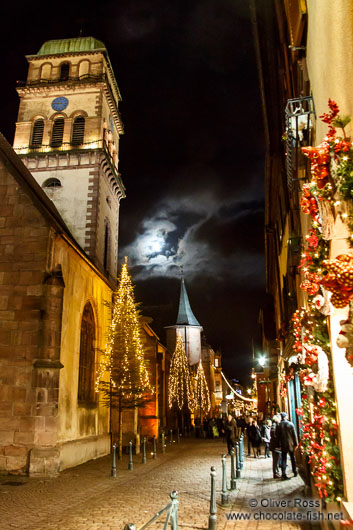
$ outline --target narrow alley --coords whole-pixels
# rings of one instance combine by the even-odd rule
[[[128,471],[128,459],[126,454],[117,466],[117,478],[111,478],[111,457],[104,457],[64,471],[57,478],[0,477],[0,526],[2,530],[18,528],[22,530],[94,530],[123,530],[125,524],[134,523],[138,529],[152,518],[154,514],[169,502],[169,495],[172,490],[179,491],[179,526],[183,528],[208,529],[210,491],[210,468],[215,465],[216,473],[218,530],[231,530],[237,526],[254,529],[279,528],[283,530],[302,527],[292,522],[264,520],[256,521],[255,513],[274,511],[285,512],[286,508],[268,508],[264,506],[270,502],[287,501],[294,498],[305,498],[303,482],[299,476],[287,481],[272,479],[272,459],[246,457],[241,479],[237,479],[237,489],[229,492],[229,504],[221,507],[221,455],[227,450],[223,440],[205,440],[185,439],[179,444],[168,444],[165,454],[158,453],[154,461],[149,451],[146,465],[141,464],[141,455],[134,455],[134,470]],[[255,498],[260,507],[262,498],[266,500],[262,509],[251,507]],[[230,460],[228,456],[227,461],[227,483],[230,488]],[[239,522],[234,519],[236,513],[243,513],[247,520]],[[166,517],[162,517],[150,527],[160,528]],[[292,503],[287,503],[289,512]]]

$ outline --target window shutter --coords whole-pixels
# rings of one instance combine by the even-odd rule
[[[30,147],[32,148],[36,148],[41,146],[42,144],[44,128],[44,120],[42,119],[36,119],[33,126],[32,137]]]
[[[84,141],[85,117],[81,116],[77,116],[74,120],[72,132],[71,144],[74,145],[82,145]]]
[[[57,118],[54,122],[52,132],[51,146],[54,147],[58,147],[62,145],[63,140],[64,122],[64,118]]]

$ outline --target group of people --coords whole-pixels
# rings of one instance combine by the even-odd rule
[[[289,478],[286,472],[287,464],[287,457],[289,453],[293,474],[297,476],[296,462],[294,452],[298,444],[296,432],[293,423],[289,421],[286,413],[282,412],[275,415],[261,424],[259,424],[256,418],[250,417],[243,425],[239,420],[236,422],[231,414],[229,414],[225,423],[224,430],[229,454],[234,446],[237,436],[237,431],[240,427],[242,432],[246,431],[248,444],[248,456],[251,456],[251,448],[255,459],[261,455],[261,447],[264,443],[265,458],[270,458],[272,452],[273,466],[273,477],[288,480]]]

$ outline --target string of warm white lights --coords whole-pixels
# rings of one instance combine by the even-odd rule
[[[109,328],[106,348],[102,353],[96,376],[95,391],[99,392],[101,382],[109,371],[112,388],[121,392],[125,401],[133,396],[137,398],[148,392],[152,393],[153,389],[149,381],[149,376],[145,361],[145,354],[140,333],[140,325],[138,317],[131,279],[127,267],[127,257],[125,259],[119,280],[119,286],[112,312],[112,320]]]
[[[250,402],[255,402],[258,400],[251,398],[247,398],[243,396],[236,392],[234,388],[232,387],[226,378],[222,371],[221,372],[222,377],[228,386],[232,391],[234,394],[234,399],[239,399]]]
[[[201,359],[198,366],[196,375],[194,379],[194,405],[195,411],[200,409],[204,412],[208,412],[210,408],[210,398],[209,391],[204,371]]]
[[[183,342],[181,336],[177,336],[175,350],[172,357],[168,385],[168,403],[170,410],[175,405],[180,411],[186,406],[191,412],[193,409],[193,402],[191,388],[190,366],[187,359]]]

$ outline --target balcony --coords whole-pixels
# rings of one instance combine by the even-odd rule
[[[312,96],[288,100],[285,111],[286,129],[286,159],[287,183],[289,191],[293,192],[299,189],[298,180],[298,170],[307,166],[307,160],[301,152],[301,147],[305,146],[312,145],[312,140],[313,122],[316,116],[315,113],[314,104]]]
[[[73,153],[82,153],[86,151],[101,151],[105,153],[107,162],[116,181],[122,190],[125,190],[121,177],[115,162],[109,150],[107,143],[102,139],[94,141],[80,144],[80,145],[70,142],[63,143],[59,146],[47,145],[42,145],[37,147],[33,146],[23,146],[14,148],[14,150],[18,155],[23,156],[33,155],[38,156],[46,156],[52,154],[56,154],[60,153],[64,154],[72,152]]]
[[[87,74],[79,76],[71,77],[73,76],[68,76],[63,79],[58,78],[52,79],[39,79],[27,81],[17,81],[17,86],[22,87],[32,87],[52,85],[63,85],[73,83],[85,83],[106,82],[107,78],[106,74],[99,74],[97,75]]]
[[[61,145],[55,146],[51,144],[46,145],[34,146],[23,146],[14,148],[15,152],[19,155],[36,154],[45,154],[61,152],[76,151],[86,150],[93,149],[101,149],[105,147],[103,144],[103,140],[97,140],[95,141],[89,142],[78,145],[74,143],[70,142],[61,143]]]

